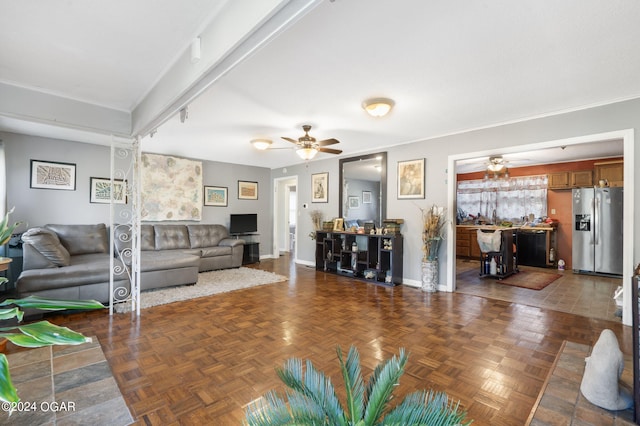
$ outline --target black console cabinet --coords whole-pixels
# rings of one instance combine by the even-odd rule
[[[260,261],[259,246],[259,242],[256,240],[259,234],[233,234],[232,236],[235,238],[240,238],[244,240],[244,244],[242,265],[257,263]]]
[[[316,252],[315,257],[316,269],[327,272],[351,276],[368,281],[390,286],[402,284],[403,274],[403,239],[401,234],[389,234],[385,235],[316,231]]]
[[[245,242],[244,247],[243,260],[242,264],[244,265],[249,264],[256,263],[260,261],[259,256],[259,242]]]

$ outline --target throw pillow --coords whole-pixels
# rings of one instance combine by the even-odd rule
[[[632,406],[633,400],[629,392],[619,386],[619,380],[624,368],[623,352],[619,349],[617,338],[612,330],[604,329],[594,346],[591,355],[585,359],[586,365],[580,389],[585,398],[593,404],[608,410],[623,410]]]
[[[70,255],[66,248],[61,243],[57,235],[52,231],[42,228],[31,228],[22,234],[22,240],[25,242],[30,244],[39,252],[52,263],[57,266],[68,266],[70,263]]]

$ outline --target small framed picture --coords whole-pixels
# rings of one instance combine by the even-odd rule
[[[76,165],[71,163],[52,162],[36,160],[31,160],[31,178],[30,187],[38,189],[75,190],[76,186]]]
[[[228,187],[208,186],[204,186],[204,206],[222,206],[226,207],[228,204]]]
[[[372,203],[372,192],[370,191],[363,191],[362,194],[362,203],[364,204],[368,204]]]
[[[360,207],[360,200],[358,196],[349,196],[348,199],[348,207],[351,209],[355,209]]]
[[[397,195],[398,199],[416,199],[425,198],[425,187],[424,183],[425,177],[425,158],[416,160],[402,161],[398,161],[398,174],[397,178],[398,186]]]
[[[90,177],[90,203],[99,203],[108,204],[111,202],[112,184],[111,179],[107,178],[102,178]],[[119,179],[113,179],[113,200],[114,204],[127,204],[126,187],[126,181]]]
[[[333,225],[333,231],[339,232],[344,231],[344,219],[342,218],[338,218],[334,220]]]
[[[312,189],[312,197],[311,201],[314,203],[328,203],[328,178],[329,172],[324,173],[312,174],[311,179]]]
[[[238,199],[251,200],[258,200],[258,183],[250,181],[238,181]]]

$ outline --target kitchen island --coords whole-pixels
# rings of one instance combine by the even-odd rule
[[[511,231],[513,235],[514,249],[518,265],[545,267],[554,267],[557,256],[556,237],[557,226],[543,223],[534,225],[519,225],[509,226],[464,224],[456,226],[456,256],[462,258],[470,258],[480,260],[482,256],[477,240],[477,230],[493,231],[498,230],[505,232]],[[552,247],[555,253],[551,258]]]

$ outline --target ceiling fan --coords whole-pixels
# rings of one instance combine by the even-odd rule
[[[332,138],[318,141],[313,137],[308,134],[311,127],[310,125],[302,125],[305,135],[296,140],[288,137],[282,137],[282,139],[297,145],[296,151],[301,158],[305,160],[308,160],[312,158],[319,152],[334,154],[339,154],[343,152],[340,150],[329,148],[324,148],[325,146],[340,143],[337,139]]]

